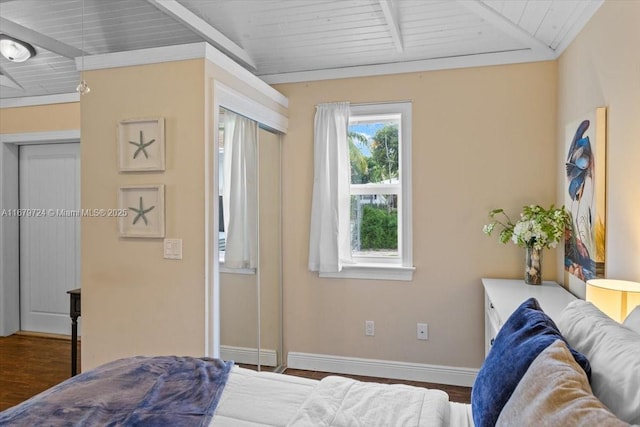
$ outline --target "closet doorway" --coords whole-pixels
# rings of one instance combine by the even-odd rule
[[[282,297],[281,246],[280,134],[228,109],[219,108],[218,147],[218,194],[220,218],[218,231],[219,253],[220,357],[257,368],[277,371],[284,365],[282,353]]]

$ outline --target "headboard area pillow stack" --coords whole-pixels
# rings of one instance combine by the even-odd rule
[[[536,357],[557,340],[564,340],[554,322],[542,310],[536,299],[530,298],[518,307],[501,328],[487,357],[477,376],[472,389],[472,411],[475,427],[485,427],[494,426],[503,408],[510,398],[516,387]],[[576,362],[584,371],[587,377],[590,373],[589,362],[583,355],[569,348],[569,350]]]
[[[476,427],[539,426],[577,427],[595,426],[622,427],[640,423],[640,334],[614,321],[591,304],[581,300],[570,303],[563,311],[557,325],[543,311],[535,299],[531,298],[520,305],[501,328],[473,386],[471,399],[473,419]]]
[[[564,341],[557,340],[543,351],[532,363],[499,416],[496,427],[524,426],[572,426],[627,427],[630,425],[613,415],[593,394],[585,373],[576,362]]]
[[[591,385],[594,394],[618,417],[629,423],[640,424],[640,334],[613,320],[592,304],[581,300],[577,300],[570,303],[564,310],[558,322],[558,326],[562,334],[572,347],[584,354],[589,360],[592,368]]]

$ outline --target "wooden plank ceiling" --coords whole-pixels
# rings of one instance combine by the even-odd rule
[[[564,50],[601,4],[603,0],[108,0],[0,0],[0,32],[34,44],[37,55],[24,63],[14,63],[0,57],[0,98],[5,98],[72,93],[80,79],[73,58],[83,55],[92,55],[206,41],[219,48],[242,65],[269,83],[297,81],[554,59]]]

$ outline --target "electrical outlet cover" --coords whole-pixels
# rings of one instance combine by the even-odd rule
[[[428,324],[424,323],[418,323],[417,326],[417,339],[420,340],[428,340]]]
[[[368,336],[374,336],[375,334],[375,326],[374,321],[365,321],[365,335]]]

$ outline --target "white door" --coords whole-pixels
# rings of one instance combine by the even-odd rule
[[[80,143],[63,144],[25,145],[20,147],[19,156],[20,240],[20,330],[61,334],[70,334],[71,322],[69,315],[69,296],[66,291],[80,287],[80,216],[72,216],[80,210]]]

